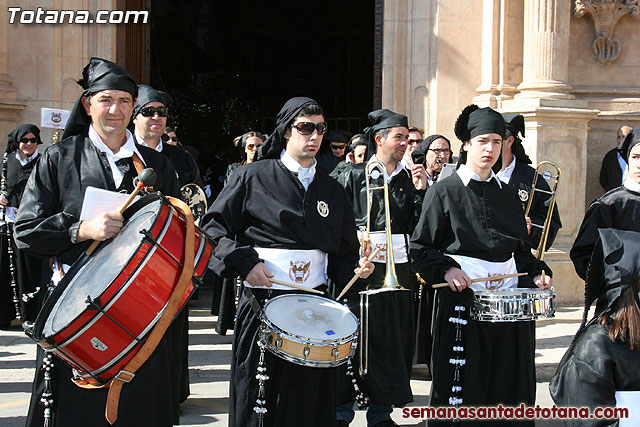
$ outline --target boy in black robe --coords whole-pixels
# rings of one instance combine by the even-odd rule
[[[276,254],[287,258],[294,250],[297,254],[323,253],[324,266],[311,265],[310,270],[321,272],[322,281],[302,285],[324,289],[326,275],[341,288],[349,281],[358,263],[358,248],[353,213],[348,199],[342,187],[327,174],[316,168],[315,156],[319,148],[326,126],[322,110],[316,102],[309,98],[299,97],[288,100],[277,116],[277,128],[264,142],[261,161],[238,167],[203,219],[203,228],[217,243],[209,265],[215,273],[225,278],[242,277],[244,281],[236,318],[231,368],[229,425],[240,427],[256,426],[261,422],[253,407],[264,406],[256,403],[259,387],[256,377],[260,354],[257,343],[260,320],[258,313],[250,306],[256,301],[261,307],[267,298],[296,293],[293,289],[280,285],[271,285],[269,278],[273,276],[265,264],[277,261],[266,254]],[[333,426],[336,422],[336,369],[301,366],[284,360],[267,351],[265,357],[268,379],[265,384],[264,426]],[[365,267],[363,277],[367,277],[374,266],[363,257],[359,264]]]
[[[518,134],[525,136],[525,123],[524,118],[521,114],[502,113],[506,126],[506,132],[503,144],[501,160],[493,167],[499,179],[513,187],[517,192],[524,210],[526,210],[531,192],[535,171],[534,167],[528,166],[532,163],[527,155]],[[536,184],[536,188],[543,191],[536,191],[533,195],[533,201],[529,213],[530,223],[542,226],[546,219],[549,204],[551,200],[551,195],[544,192],[549,192],[550,188],[543,176],[539,175]],[[558,232],[562,225],[557,204],[552,213],[547,240],[544,250],[548,250],[553,243]],[[535,249],[539,246],[542,235],[542,228],[531,225],[528,242],[531,248]]]
[[[79,219],[85,191],[89,186],[115,191],[124,190],[130,193],[133,189],[133,180],[137,175],[133,161],[135,153],[145,166],[153,168],[158,176],[153,188],[167,195],[180,196],[174,168],[165,157],[151,149],[136,145],[130,132],[126,130],[135,102],[137,87],[132,77],[115,63],[93,57],[83,71],[83,79],[78,82],[84,90],[73,109],[61,142],[48,148],[41,157],[27,183],[15,226],[15,238],[19,247],[29,253],[42,257],[55,257],[58,266],[71,265],[84,252],[93,240],[105,241],[118,233],[123,223],[123,217],[117,211],[107,212],[85,222]],[[82,426],[110,426],[105,417],[108,388],[90,390],[78,387],[71,382],[73,375],[71,368],[54,355],[47,355],[38,347],[36,374],[26,426],[49,425],[53,427]],[[123,387],[119,402],[117,426],[170,426],[179,421],[171,379],[173,368],[170,335],[168,331],[149,358],[136,373],[134,378]],[[43,406],[41,396],[50,390],[52,401]],[[45,367],[51,376],[51,391],[45,378]]]
[[[635,128],[626,135],[622,149],[628,164],[628,174],[623,185],[604,194],[588,208],[571,251],[570,256],[577,274],[582,278],[586,279],[593,250],[598,239],[598,230],[602,228],[612,228],[623,230],[640,231],[640,128]]]
[[[414,268],[429,285],[445,281],[450,285],[438,291],[436,322],[433,339],[431,406],[480,406],[533,404],[535,399],[534,322],[495,323],[470,320],[469,313],[473,300],[473,290],[515,287],[536,287],[547,288],[551,286],[550,270],[544,263],[536,260],[525,243],[527,232],[520,202],[514,190],[500,182],[491,169],[500,155],[502,139],[505,132],[505,124],[500,114],[491,109],[471,105],[464,109],[456,123],[455,134],[464,144],[457,173],[435,184],[427,191],[420,220],[411,239],[411,252]],[[529,273],[523,277],[471,284],[471,279],[490,275],[512,273],[517,271]],[[481,274],[473,273],[475,265],[480,265]],[[541,271],[546,271],[546,279],[543,284]],[[495,419],[485,425],[497,425]],[[439,425],[435,420],[428,424]]]
[[[388,181],[390,221],[393,238],[394,267],[399,283],[410,291],[397,291],[371,295],[369,307],[370,338],[367,342],[369,362],[366,376],[359,378],[364,393],[369,399],[367,418],[369,425],[382,425],[390,420],[392,405],[401,406],[413,400],[410,384],[411,369],[415,344],[413,302],[414,280],[411,274],[407,243],[419,216],[426,186],[426,176],[413,182],[411,172],[404,167],[401,162],[407,148],[407,139],[409,135],[407,116],[384,109],[369,112],[370,126],[366,131],[369,141],[370,162],[381,161],[383,167],[375,168],[381,176],[377,179],[370,175],[370,187],[383,185],[383,178]],[[371,191],[371,211],[367,211],[367,201],[366,170],[368,162],[363,162],[345,170],[338,178],[338,182],[343,185],[352,203],[357,226],[366,231],[367,218],[370,214],[370,230],[374,248],[386,244],[386,222],[384,190]],[[338,410],[338,420],[347,426],[354,418],[354,404],[353,385],[345,378],[341,383],[341,396],[345,396]],[[376,271],[369,279],[369,289],[382,288],[385,278],[386,250],[372,260],[376,266]],[[360,315],[360,296],[356,294],[348,301],[353,313]],[[354,359],[354,371],[358,366],[358,353]],[[356,353],[366,350],[361,345]]]

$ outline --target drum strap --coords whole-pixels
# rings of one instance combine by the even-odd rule
[[[137,154],[138,153],[134,152],[132,158],[133,163],[137,173],[139,175],[144,168],[145,170],[145,165]],[[152,192],[154,191],[153,186],[148,186],[147,189],[148,192]]]
[[[164,311],[145,343],[139,351],[118,374],[110,383],[105,414],[106,419],[112,425],[117,421],[119,400],[122,387],[133,379],[135,373],[151,355],[156,348],[178,311],[194,272],[195,253],[195,227],[193,218],[190,208],[183,202],[175,198],[167,197],[173,206],[184,215],[186,224],[185,241],[185,255],[181,274]]]

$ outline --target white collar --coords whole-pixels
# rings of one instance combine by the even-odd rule
[[[623,186],[627,188],[629,190],[640,193],[640,183],[637,182],[631,178],[627,175],[623,183]]]
[[[313,158],[312,163],[310,167],[306,168],[303,167],[284,150],[283,150],[281,154],[280,158],[283,164],[292,172],[297,173],[300,179],[309,177],[313,178],[316,172],[317,159]]]
[[[390,175],[387,175],[388,182],[389,181],[390,181],[397,175],[403,171],[406,170],[404,165],[403,165],[402,161],[400,161]],[[376,161],[378,160],[375,154],[370,158],[369,162],[370,161]],[[386,173],[386,166],[385,168],[385,175]]]
[[[144,161],[141,154],[136,147],[133,136],[130,131],[126,128],[126,135],[127,137],[124,145],[120,147],[119,153],[114,153],[103,141],[91,124],[90,126],[88,135],[93,144],[102,152],[106,153],[108,158],[114,157],[119,159],[132,157],[134,152]]]
[[[511,156],[513,157],[512,162],[504,169],[498,172],[496,175],[501,181],[508,184],[510,180],[516,164],[516,157],[515,155]]]
[[[36,148],[36,151],[31,155],[27,157],[23,160],[20,156],[19,154],[19,150],[16,150],[15,155],[17,159],[21,164],[23,166],[24,166],[30,162],[39,154]]]
[[[142,137],[136,132],[135,137],[136,135],[136,140],[137,140],[139,144],[150,148],[150,147]],[[161,137],[158,144],[155,148],[156,151],[161,152],[162,152],[163,148],[163,144],[162,139]]]
[[[469,184],[470,180],[483,181],[475,172],[473,172],[465,163],[458,168],[456,172],[462,181],[465,187]],[[502,183],[495,173],[491,169],[491,174],[488,179],[484,180],[484,182],[489,182],[493,179],[495,179],[501,189],[502,187]]]

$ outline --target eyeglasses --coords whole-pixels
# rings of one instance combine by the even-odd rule
[[[248,149],[253,150],[256,146],[256,144],[248,144],[246,145]],[[257,145],[257,147],[261,147],[261,145]]]
[[[423,140],[417,139],[408,139],[407,142],[407,144],[418,144]]]
[[[327,130],[328,126],[326,122],[322,122],[315,124],[311,122],[301,122],[290,126],[296,128],[298,132],[302,135],[312,135],[315,129],[319,135],[323,135]]]
[[[346,145],[330,144],[331,149],[336,150],[341,150],[346,148]]]
[[[429,150],[434,152],[437,155],[445,154],[449,154],[451,151],[448,149],[433,149],[429,148]]]
[[[159,117],[167,117],[168,113],[168,109],[165,107],[145,107],[140,110],[140,114],[145,117],[153,117],[155,113],[157,113]]]
[[[178,138],[176,137],[170,137],[170,140],[173,142],[177,142],[178,140]]]
[[[21,138],[20,141],[22,143],[26,143],[24,144],[31,143],[37,143],[38,141],[38,139],[34,137],[32,138]]]

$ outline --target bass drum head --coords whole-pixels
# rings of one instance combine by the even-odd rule
[[[265,316],[271,324],[288,334],[311,340],[322,341],[334,341],[351,336],[357,331],[358,320],[348,308],[336,302],[323,297],[300,294],[293,294],[279,296],[268,301],[263,308]]]
[[[151,202],[139,208],[124,224],[120,232],[109,242],[98,249],[71,277],[72,272],[68,273],[65,279],[70,278],[67,282],[62,293],[51,310],[43,329],[43,335],[48,338],[58,333],[86,310],[87,306],[87,295],[94,299],[100,296],[122,271],[139,248],[143,237],[139,232],[144,229],[150,231],[161,209],[162,200],[157,198]],[[141,200],[131,207],[135,208],[145,200]]]

